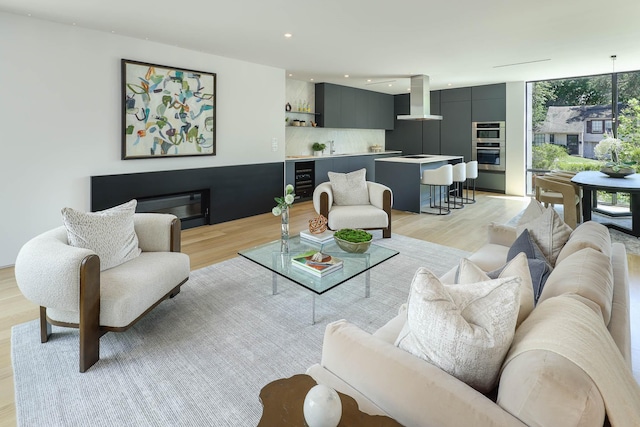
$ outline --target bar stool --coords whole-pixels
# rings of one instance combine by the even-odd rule
[[[475,194],[476,179],[478,178],[478,161],[471,161],[466,163],[466,169],[465,196],[462,203],[469,204],[476,203]],[[470,182],[472,182],[473,186],[473,195],[471,199],[468,197]]]
[[[448,164],[435,169],[427,169],[422,172],[421,184],[429,186],[430,193],[429,208],[432,209],[438,209],[438,212],[431,212],[427,210],[422,210],[422,202],[421,205],[421,212],[436,215],[446,215],[450,213],[449,197],[448,196],[449,187],[453,184],[453,169],[452,165]],[[445,209],[442,200],[445,196],[447,200],[447,205]],[[438,199],[438,204],[435,203],[436,195]]]
[[[463,161],[452,166],[453,182],[453,188],[450,189],[449,194],[453,193],[453,200],[451,208],[454,209],[460,209],[464,207],[463,194],[463,184],[466,180],[466,165]]]

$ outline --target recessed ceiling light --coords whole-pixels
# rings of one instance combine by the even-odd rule
[[[371,82],[372,80],[371,79],[367,79],[367,82]]]
[[[345,78],[349,78],[349,74],[345,74],[344,76]]]
[[[28,13],[27,16],[30,17],[33,15],[30,13]]]
[[[314,79],[312,78],[310,78],[310,81],[314,81]]]
[[[289,73],[288,76],[291,77],[294,75],[291,73]]]
[[[407,92],[408,90],[410,93],[411,89],[412,88],[407,88]]]
[[[388,87],[392,87],[392,84],[388,84]]]
[[[74,22],[71,24],[74,26],[76,26],[76,23]]]
[[[111,30],[111,34],[112,32],[114,35],[115,31],[116,30]]]
[[[291,38],[292,36],[292,34],[290,33],[285,33],[284,36],[286,38]]]
[[[450,83],[448,83],[448,86],[452,86],[452,84]]]

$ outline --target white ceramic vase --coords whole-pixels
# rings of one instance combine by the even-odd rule
[[[342,405],[338,393],[330,387],[319,384],[312,388],[307,394],[304,401],[303,412],[306,423],[310,427],[336,427],[340,421],[342,413]]]

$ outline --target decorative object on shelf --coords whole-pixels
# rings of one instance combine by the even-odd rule
[[[339,423],[342,416],[342,404],[339,396],[336,391],[326,385],[318,384],[310,389],[305,398],[303,406],[303,412],[306,423],[310,427],[336,427]]]
[[[633,166],[637,162],[633,161],[620,161],[620,154],[623,148],[623,144],[621,140],[617,139],[605,134],[605,136],[596,146],[594,150],[597,157],[601,158],[609,158],[611,161],[606,162],[600,171],[612,178],[623,178],[636,172],[635,168]]]
[[[122,107],[123,111],[122,160],[131,159],[214,155],[216,155],[216,74],[121,59],[122,81]]]
[[[289,207],[294,203],[295,197],[293,185],[289,184],[285,188],[285,195],[282,197],[275,197],[274,199],[277,204],[272,210],[273,216],[281,216],[281,253],[289,253]]]
[[[285,104],[285,111],[290,112],[292,108],[290,103],[287,102],[286,106]]]
[[[320,234],[326,231],[327,229],[327,218],[322,215],[317,216],[319,217],[312,218],[309,222],[309,231],[314,234]]]
[[[326,148],[326,144],[317,142],[314,142],[312,145],[312,149],[314,153],[314,156],[322,156],[322,154],[325,148]]]
[[[339,247],[343,250],[350,253],[365,253],[369,248],[371,244],[373,235],[363,230],[359,230],[346,228],[338,230],[334,234],[334,239]]]
[[[315,128],[316,126],[317,128],[317,122],[311,121],[310,124],[311,122],[311,126]]]
[[[383,151],[383,147],[380,145],[377,144],[375,145],[370,146],[370,151],[375,153],[379,153]]]

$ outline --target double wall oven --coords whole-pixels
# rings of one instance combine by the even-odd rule
[[[493,122],[472,122],[472,159],[478,161],[478,169],[483,170],[505,171],[505,121],[497,121]]]

